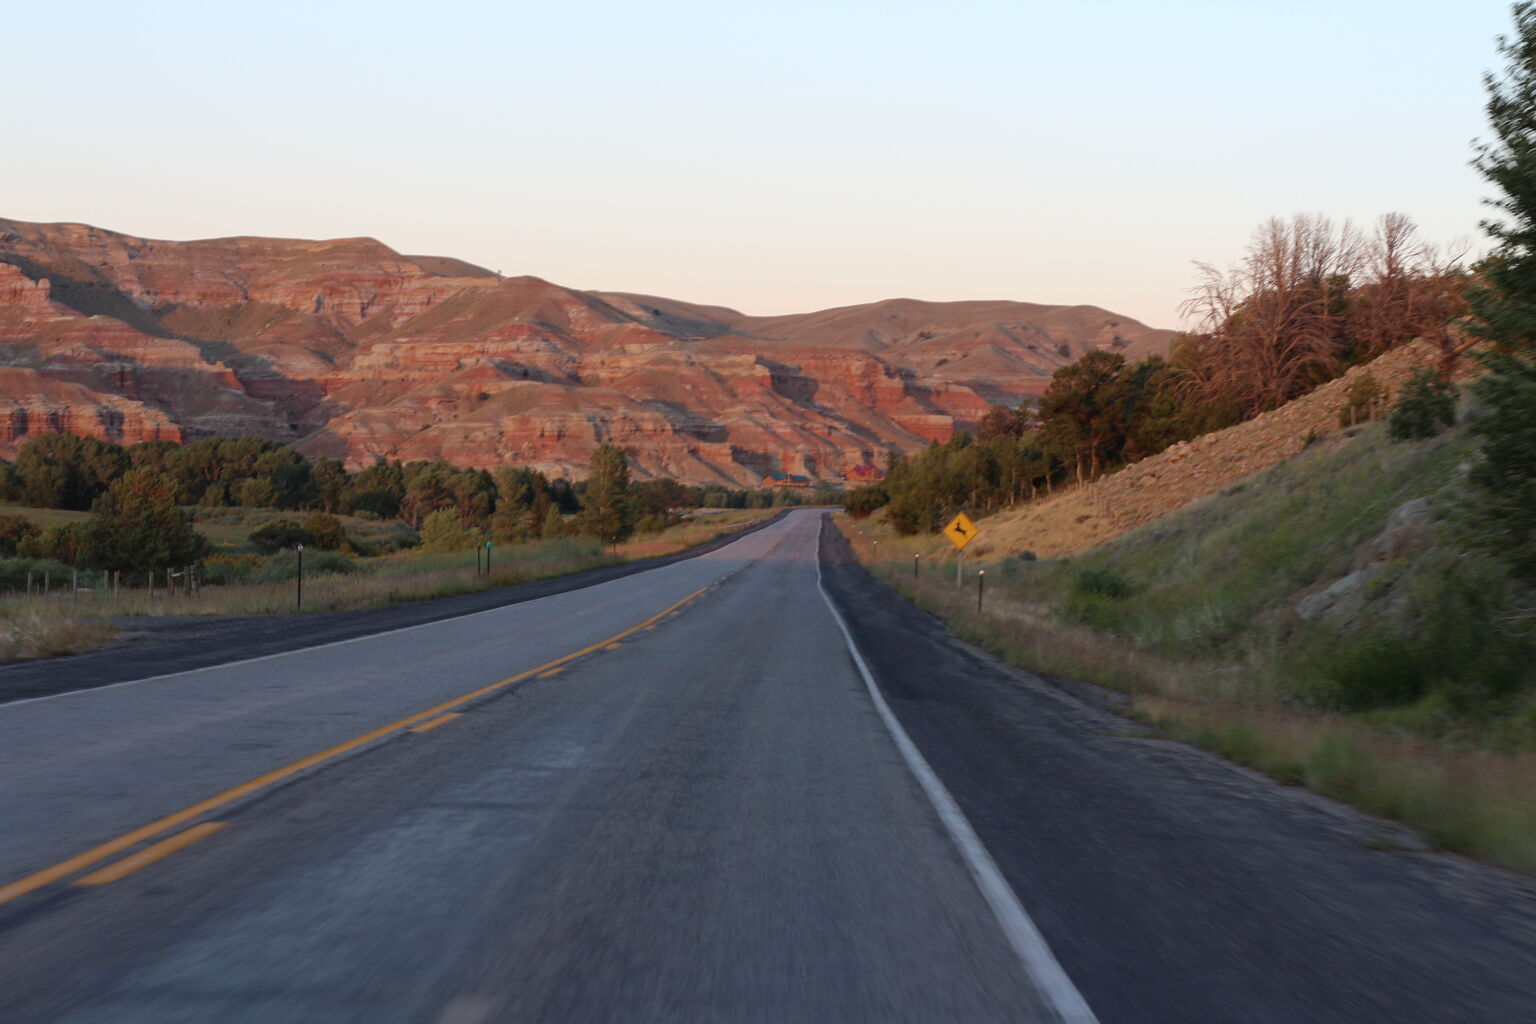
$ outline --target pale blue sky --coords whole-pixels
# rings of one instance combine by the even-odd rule
[[[1506,2],[1092,3],[397,3],[12,3],[5,4],[7,99],[0,117],[0,217],[87,222],[151,237],[372,235],[402,251],[459,256],[509,274],[531,273],[574,287],[643,291],[762,313],[790,312],[896,296],[1095,303],[1167,327],[1193,279],[1190,260],[1231,261],[1261,219],[1307,210],[1365,222],[1392,209],[1409,213],[1432,238],[1480,243],[1482,182],[1468,166],[1471,139],[1484,133],[1480,73],[1497,65],[1493,38],[1510,27]]]

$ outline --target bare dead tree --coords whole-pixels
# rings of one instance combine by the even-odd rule
[[[1404,213],[1383,214],[1366,249],[1366,278],[1356,290],[1351,303],[1349,332],[1356,360],[1370,359],[1417,337],[1430,337],[1443,345],[1448,323],[1463,312],[1461,255],[1444,253],[1420,237],[1416,226]]]
[[[1364,245],[1359,232],[1347,222],[1336,228],[1331,220],[1320,215],[1296,215],[1288,221],[1274,218],[1259,226],[1243,258],[1226,273],[1200,263],[1201,280],[1182,310],[1199,324],[1199,333],[1185,357],[1188,386],[1205,400],[1230,399],[1247,416],[1276,407],[1331,376],[1339,363],[1347,326],[1348,294],[1363,259]]]

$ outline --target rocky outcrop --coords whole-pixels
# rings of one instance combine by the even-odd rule
[[[0,366],[0,445],[12,449],[31,437],[56,433],[72,433],[126,445],[146,441],[182,441],[182,431],[157,409],[119,396],[100,393],[78,384],[52,380],[31,369]]]
[[[0,221],[0,363],[16,371],[0,382],[0,409],[11,408],[11,434],[0,434],[0,455],[38,431],[66,430],[125,439],[255,433],[359,466],[380,459],[446,458],[464,465],[530,464],[553,474],[582,474],[594,446],[611,441],[629,450],[637,475],[747,485],[774,471],[832,480],[892,449],[910,452],[972,423],[995,401],[1018,402],[1038,392],[1053,369],[1090,347],[1155,348],[1167,335],[1098,309],[1003,303],[919,303],[907,299],[796,317],[764,318],[648,297],[579,292],[532,277],[504,278],[456,259],[404,256],[370,238],[311,241],[241,237],[181,243],[141,239],[89,226]]]

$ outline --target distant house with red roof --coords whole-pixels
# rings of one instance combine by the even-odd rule
[[[884,471],[872,464],[861,464],[848,469],[844,474],[845,480],[851,484],[870,484],[882,482],[885,477]]]

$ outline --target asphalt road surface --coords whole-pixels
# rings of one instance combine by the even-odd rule
[[[1525,881],[1455,858],[1407,851],[1388,827],[1151,736],[1069,691],[968,649],[861,573],[820,513],[801,512],[709,553],[574,591],[311,648],[0,705],[0,1022],[620,1020],[1526,1021],[1536,1019],[1536,893]]]

